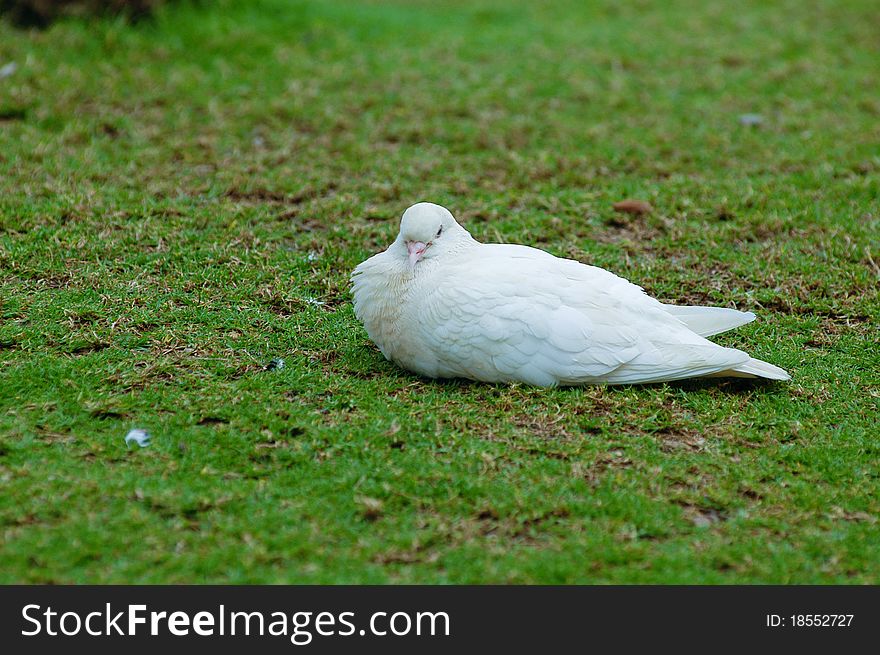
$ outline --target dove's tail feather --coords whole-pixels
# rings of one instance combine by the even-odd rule
[[[784,381],[790,380],[791,376],[783,369],[767,362],[755,358],[751,358],[746,362],[730,369],[713,374],[706,377],[729,377],[760,378]]]
[[[706,337],[721,333],[741,326],[754,320],[756,316],[751,312],[743,312],[736,310],[716,307],[664,305],[664,309],[670,314],[681,321],[692,331],[701,336]]]

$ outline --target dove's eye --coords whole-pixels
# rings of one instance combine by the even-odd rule
[[[441,224],[440,228],[439,228],[435,238],[440,236],[443,230],[443,226]]]

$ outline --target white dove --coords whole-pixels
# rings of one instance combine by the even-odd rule
[[[355,314],[385,357],[403,368],[428,378],[464,378],[488,382],[521,382],[537,386],[653,383],[697,377],[727,376],[787,380],[791,377],[782,369],[737,350],[712,343],[704,338],[754,321],[754,313],[711,307],[666,305],[645,294],[643,289],[601,268],[558,257],[528,246],[479,243],[441,206],[423,201],[408,208],[403,215],[398,236],[388,249],[359,264],[352,275]]]

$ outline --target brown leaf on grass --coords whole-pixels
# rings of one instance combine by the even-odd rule
[[[724,520],[724,516],[719,510],[712,508],[699,506],[691,504],[685,504],[683,507],[685,517],[689,520],[697,527],[707,527]]]
[[[228,424],[229,420],[225,418],[211,415],[201,417],[197,424],[202,426],[209,425]]]
[[[867,512],[859,511],[848,511],[838,506],[833,506],[828,514],[828,517],[834,520],[840,520],[860,522],[866,522],[870,524],[876,523],[878,519],[876,516]]]
[[[365,519],[369,521],[374,521],[382,515],[383,507],[384,503],[379,499],[361,496],[355,498],[356,503],[359,505],[361,512]]]
[[[614,203],[612,206],[615,211],[636,215],[638,216],[648,214],[652,212],[653,208],[648,202],[635,199],[627,199]]]

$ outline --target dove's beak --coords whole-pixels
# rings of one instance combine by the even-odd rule
[[[415,264],[421,259],[427,247],[426,243],[407,241],[406,244],[408,252],[410,268],[414,268]]]

